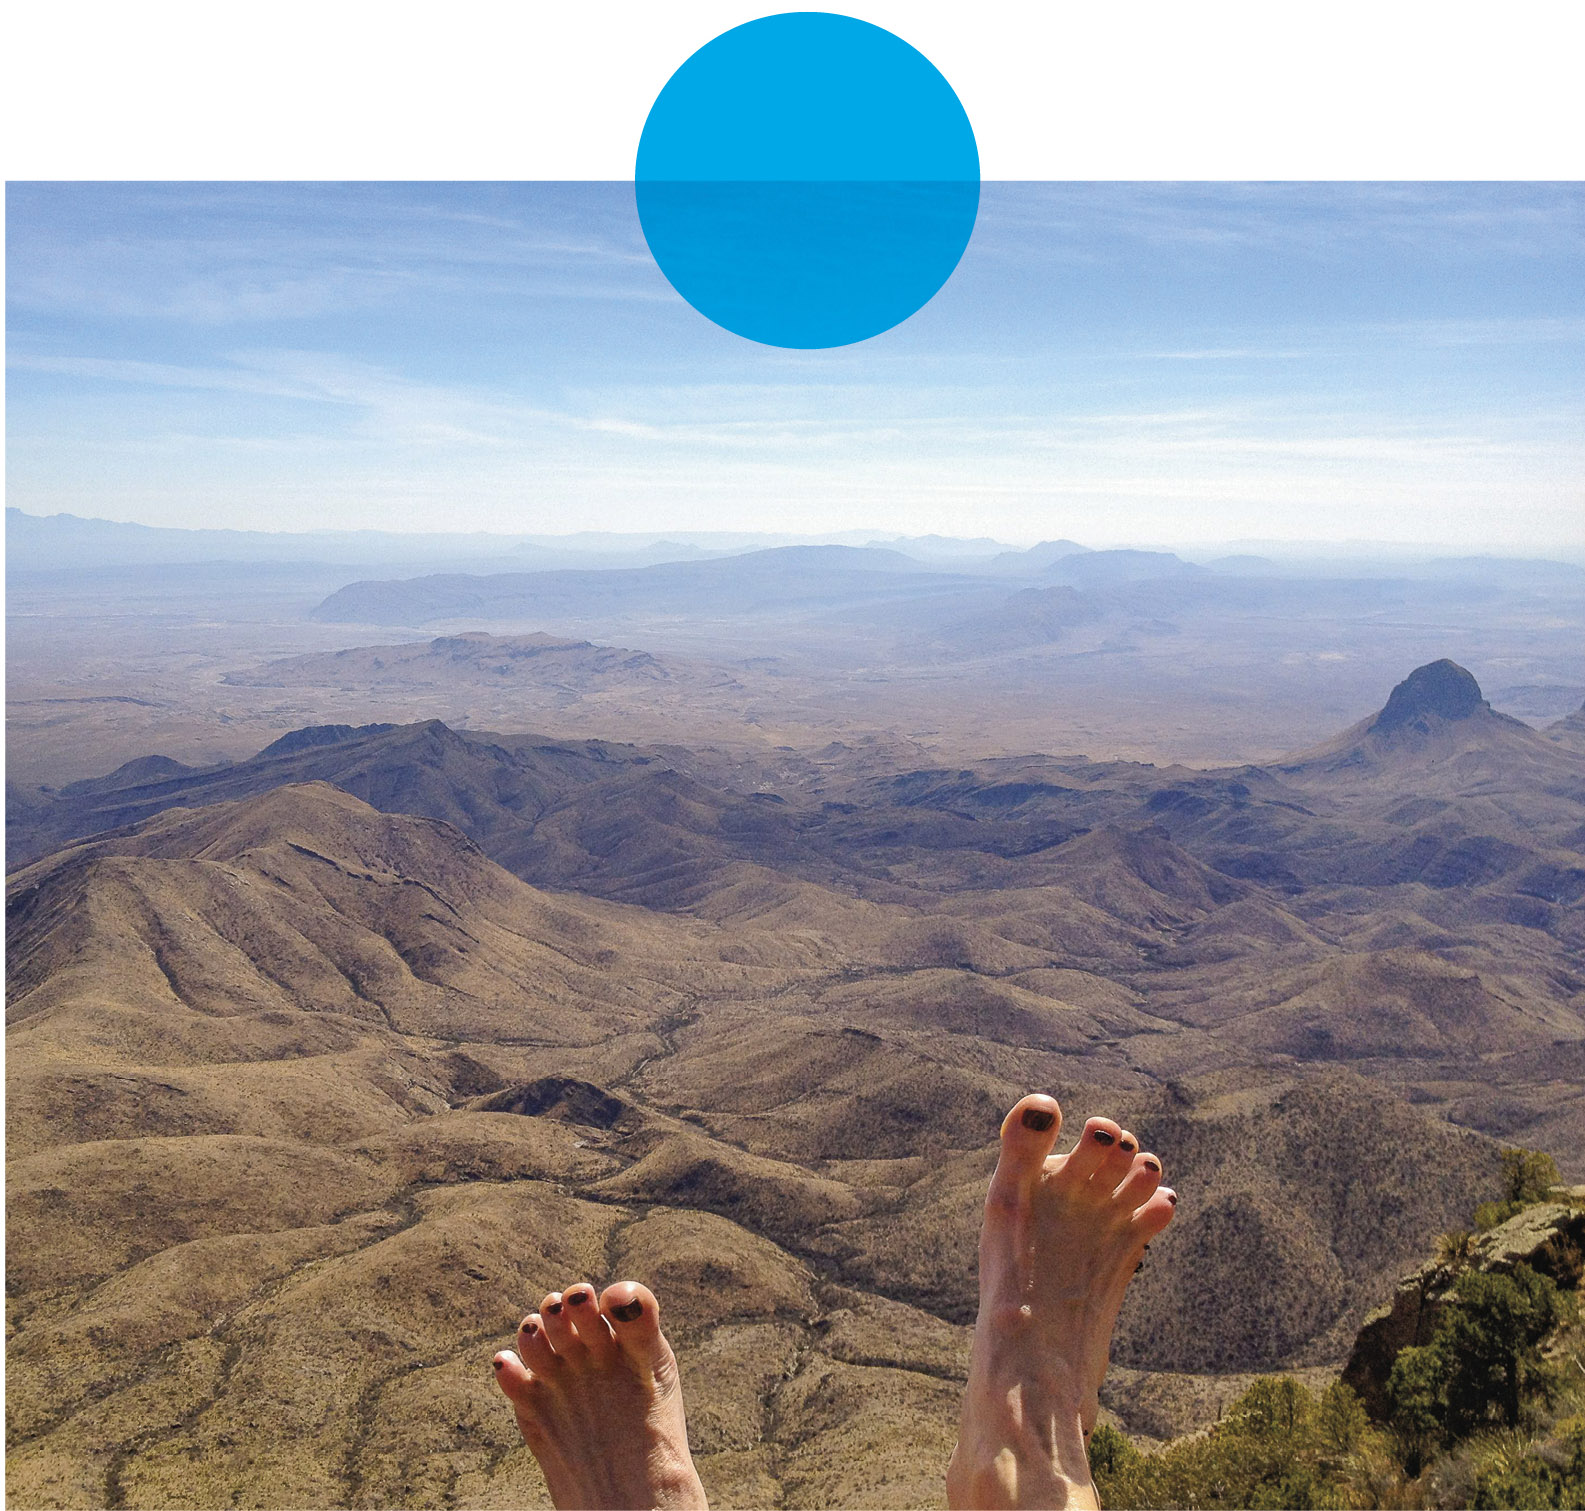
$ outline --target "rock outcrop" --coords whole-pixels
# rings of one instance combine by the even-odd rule
[[[1388,700],[1372,725],[1374,731],[1384,733],[1431,718],[1454,720],[1468,718],[1489,707],[1474,676],[1451,660],[1443,659],[1418,668],[1392,690]]]
[[[1585,1207],[1551,1202],[1529,1207],[1476,1240],[1468,1266],[1434,1259],[1402,1280],[1392,1300],[1365,1319],[1341,1379],[1359,1394],[1373,1417],[1381,1420],[1387,1413],[1386,1383],[1396,1357],[1402,1349],[1430,1342],[1443,1309],[1453,1302],[1453,1286],[1463,1268],[1507,1274],[1522,1262],[1568,1287],[1578,1285],[1585,1248]]]

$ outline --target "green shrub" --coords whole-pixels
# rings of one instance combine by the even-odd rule
[[[1091,1435],[1088,1445],[1088,1456],[1092,1477],[1117,1476],[1141,1456],[1125,1434],[1108,1423],[1103,1422],[1098,1424]]]
[[[1561,1176],[1553,1157],[1545,1152],[1516,1147],[1501,1151],[1502,1170],[1507,1199],[1522,1206],[1531,1205],[1549,1200],[1549,1188],[1561,1183]]]
[[[1518,1427],[1528,1403],[1544,1401],[1553,1389],[1553,1373],[1542,1358],[1541,1343],[1569,1314],[1568,1299],[1549,1278],[1520,1263],[1510,1275],[1467,1271],[1455,1281],[1455,1301],[1444,1310],[1430,1344],[1401,1350],[1388,1377],[1389,1423],[1408,1474],[1418,1475],[1431,1454],[1494,1422],[1510,1428]]]
[[[1388,1423],[1408,1475],[1418,1476],[1431,1453],[1441,1445],[1445,1435],[1447,1416],[1446,1382],[1449,1364],[1444,1350],[1439,1347],[1440,1336],[1430,1345],[1402,1349],[1394,1362],[1386,1386],[1389,1408]]]
[[[1361,1450],[1370,1429],[1369,1418],[1362,1400],[1353,1389],[1339,1380],[1328,1386],[1321,1396],[1317,1416],[1317,1428],[1322,1451],[1333,1460],[1343,1460]]]
[[[1495,1417],[1508,1428],[1518,1426],[1526,1395],[1546,1395],[1551,1377],[1542,1358],[1540,1344],[1564,1319],[1567,1309],[1564,1295],[1550,1278],[1521,1263],[1510,1275],[1471,1271],[1461,1275],[1455,1285],[1457,1304],[1448,1307],[1440,1321],[1436,1343],[1448,1365],[1446,1426],[1454,1437],[1462,1437]]]
[[[1265,1508],[1292,1508],[1296,1511],[1346,1506],[1350,1503],[1342,1477],[1324,1465],[1321,1456],[1329,1409],[1338,1433],[1345,1439],[1353,1432],[1353,1410],[1359,1400],[1345,1387],[1335,1387],[1321,1402],[1299,1382],[1285,1376],[1257,1380],[1228,1410],[1223,1421],[1206,1434],[1175,1443],[1155,1454],[1141,1454],[1119,1433],[1097,1427],[1089,1455],[1103,1506],[1146,1508],[1225,1508],[1229,1511],[1261,1511]]]
[[[1509,1275],[1464,1271],[1428,1345],[1401,1350],[1388,1379],[1388,1432],[1372,1427],[1358,1395],[1339,1381],[1317,1396],[1292,1377],[1270,1375],[1253,1383],[1209,1432],[1171,1444],[1158,1453],[1142,1453],[1114,1427],[1098,1426],[1090,1444],[1090,1462],[1103,1506],[1240,1511],[1465,1504],[1481,1507],[1585,1507],[1585,1416],[1567,1423],[1539,1447],[1520,1426],[1558,1393],[1559,1371],[1542,1357],[1542,1345],[1573,1312],[1572,1298],[1548,1278],[1521,1264]],[[1458,1501],[1446,1501],[1451,1472]]]
[[[1542,1151],[1514,1147],[1501,1151],[1501,1164],[1504,1193],[1504,1200],[1481,1203],[1475,1208],[1474,1219],[1476,1229],[1481,1232],[1489,1231],[1530,1206],[1550,1200],[1549,1188],[1561,1182],[1561,1175],[1552,1156]]]

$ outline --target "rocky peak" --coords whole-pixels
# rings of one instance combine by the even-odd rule
[[[1372,725],[1373,731],[1386,732],[1417,724],[1424,728],[1425,719],[1462,720],[1489,708],[1476,680],[1470,672],[1447,658],[1419,667],[1394,688],[1386,704]]]
[[[296,753],[304,750],[321,748],[387,732],[398,726],[390,723],[376,723],[362,726],[353,726],[341,724],[304,727],[287,733],[259,751],[253,759],[257,760]]]

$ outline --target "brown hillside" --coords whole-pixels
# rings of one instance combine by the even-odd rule
[[[761,918],[691,919],[525,886],[443,821],[380,813],[336,788],[309,784],[156,818],[44,859],[11,878],[10,894],[11,1488],[27,1504],[543,1503],[543,1491],[488,1380],[487,1357],[541,1292],[573,1278],[634,1274],[658,1288],[682,1354],[702,1471],[717,1500],[915,1504],[933,1493],[951,1433],[972,1294],[976,1219],[1003,1109],[1031,1085],[1057,1091],[1076,1124],[1094,1110],[1118,1114],[1161,1151],[1185,1204],[1125,1311],[1119,1347],[1126,1366],[1163,1377],[1339,1355],[1353,1313],[1381,1299],[1404,1253],[1457,1221],[1492,1184],[1494,1148],[1338,1074],[1288,1077],[1285,1096],[1250,1070],[1169,1086],[1133,1046],[1167,1048],[1199,1031],[1168,1020],[1144,990],[1069,963],[1047,942],[1012,940],[986,897],[977,918],[853,900],[802,882]],[[1174,897],[1190,914],[1220,906],[1203,871],[1148,836],[1098,841],[1119,879],[1093,897]],[[1192,1275],[1216,1255],[1244,1288],[1291,1301],[1275,1334]],[[1059,890],[1049,907],[1109,916]],[[1008,902],[1028,931],[1033,897]]]

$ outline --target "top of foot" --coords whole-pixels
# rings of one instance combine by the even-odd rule
[[[585,1282],[548,1295],[519,1325],[516,1348],[495,1355],[496,1379],[513,1406],[523,1438],[540,1463],[555,1507],[631,1511],[696,1511],[707,1504],[690,1456],[676,1359],[660,1328],[658,1302],[643,1285],[620,1281],[598,1296]]]
[[[1112,1332],[1127,1286],[1149,1242],[1171,1222],[1177,1195],[1162,1184],[1162,1163],[1115,1121],[1090,1118],[1069,1153],[1053,1155],[1061,1128],[1061,1109],[1051,1097],[1032,1095],[1022,1099],[1003,1121],[1001,1154],[987,1198],[980,1242],[980,1303],[960,1440],[949,1478],[949,1496],[955,1506],[1079,1505],[1094,1500],[1083,1442],[1096,1422]]]

